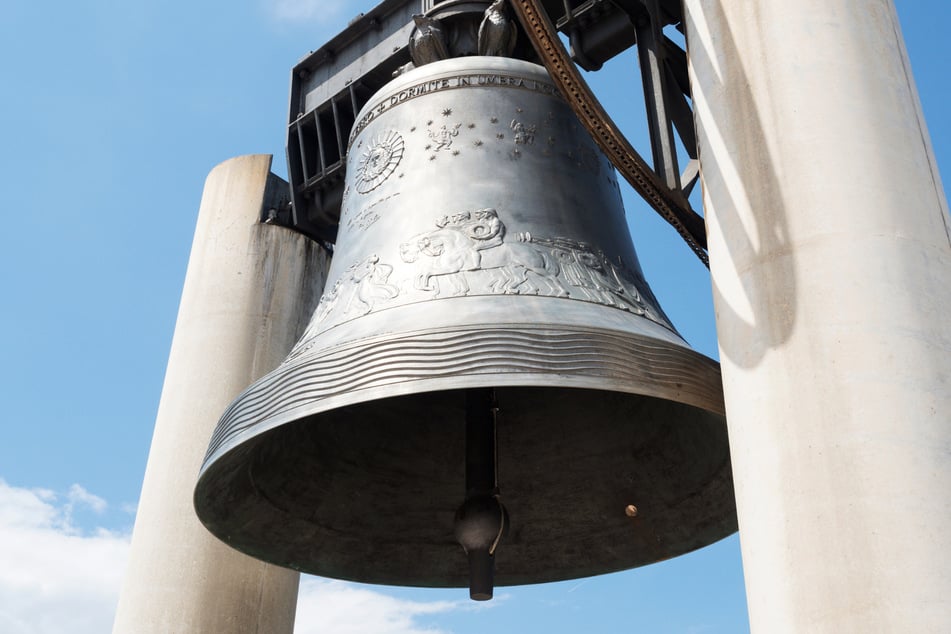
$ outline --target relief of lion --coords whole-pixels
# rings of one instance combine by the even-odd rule
[[[510,294],[523,293],[538,293],[542,290],[538,284],[543,284],[550,294],[564,297],[569,294],[558,279],[558,264],[547,250],[528,243],[520,242],[496,241],[489,247],[482,236],[489,235],[473,229],[467,222],[447,223],[441,228],[419,234],[400,245],[400,255],[404,262],[417,264],[417,272],[414,278],[414,288],[425,291],[435,291],[438,298],[444,292],[438,281],[445,281],[451,296],[465,295],[470,289],[466,272],[483,270],[493,273],[489,286],[493,292]],[[484,225],[484,218],[472,221]]]

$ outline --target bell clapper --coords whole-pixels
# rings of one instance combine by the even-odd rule
[[[455,536],[467,554],[470,572],[470,598],[479,601],[489,600],[493,597],[494,577],[494,553],[507,527],[508,520],[506,511],[499,499],[497,472],[497,450],[496,427],[498,409],[493,388],[466,389],[466,494],[464,503],[456,513],[455,526]]]

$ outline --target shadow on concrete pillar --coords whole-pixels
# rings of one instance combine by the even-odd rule
[[[732,2],[725,0],[685,0],[686,21],[718,333],[751,629],[756,634],[815,632],[940,632],[951,628],[951,452],[951,236],[947,209],[892,1],[831,0]]]

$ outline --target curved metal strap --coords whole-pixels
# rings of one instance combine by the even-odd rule
[[[511,0],[515,13],[553,80],[591,136],[627,181],[668,223],[672,225],[704,264],[709,267],[704,219],[691,209],[679,193],[668,189],[618,129],[595,96],[567,54],[549,17],[537,0]]]

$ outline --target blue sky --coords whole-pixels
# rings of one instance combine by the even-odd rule
[[[3,90],[0,184],[9,201],[0,276],[5,301],[0,312],[0,424],[0,632],[101,632],[109,629],[150,441],[204,178],[212,167],[232,155],[274,153],[274,171],[285,174],[283,145],[290,67],[374,2],[297,0],[186,3],[179,0],[91,0],[53,5],[32,0],[5,0],[0,21],[0,65]],[[386,589],[308,579],[302,592],[298,632],[399,634],[486,631],[730,633],[748,631],[738,541],[735,536],[702,551],[647,568],[587,580],[501,590],[491,604],[474,606],[461,591]],[[707,272],[643,203],[628,191],[625,196],[631,228],[647,276],[669,315],[690,343],[708,356],[717,354]],[[896,0],[939,167],[951,165],[951,124],[946,109],[951,48],[943,28],[951,21],[951,5],[945,0]],[[591,78],[596,91],[638,148],[648,152],[638,102],[639,83],[629,54]]]

